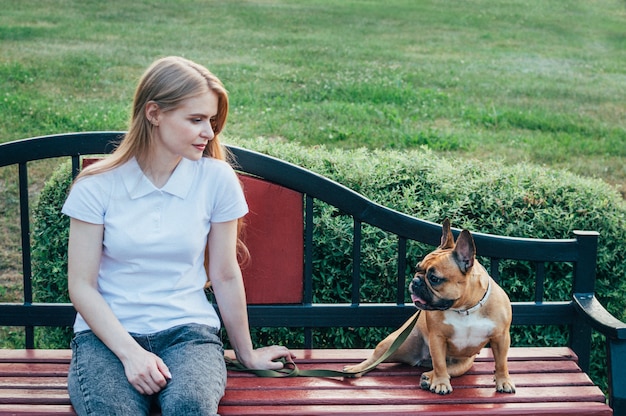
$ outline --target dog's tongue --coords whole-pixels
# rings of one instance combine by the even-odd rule
[[[414,294],[411,294],[411,298],[414,303],[419,303],[423,305],[427,304],[426,303],[424,300]]]

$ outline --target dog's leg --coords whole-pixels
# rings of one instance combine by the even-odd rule
[[[446,341],[445,337],[439,336],[431,336],[429,339],[430,351],[432,358],[433,370],[423,373],[421,377],[420,386],[422,389],[429,390],[432,392],[443,395],[451,393],[453,389],[450,382],[450,376],[447,370],[446,356],[447,352]]]
[[[448,373],[451,378],[460,376],[466,373],[472,366],[476,357],[474,356],[470,357],[462,358],[455,358],[449,361],[447,367]]]
[[[499,338],[491,340],[490,344],[493,352],[495,364],[495,376],[496,392],[515,393],[515,386],[509,375],[507,358],[510,345],[510,334],[507,329]]]

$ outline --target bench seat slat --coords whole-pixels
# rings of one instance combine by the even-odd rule
[[[249,390],[229,389],[221,403],[222,408],[236,405],[257,406],[261,408],[276,406],[307,406],[311,405],[328,406],[366,405],[370,406],[379,405],[402,404],[427,405],[457,404],[530,403],[554,402],[556,398],[562,399],[567,398],[570,406],[575,407],[577,402],[595,402],[604,403],[604,397],[595,386],[556,387],[531,387],[518,389],[515,395],[496,393],[492,387],[456,388],[451,395],[439,396],[420,389],[403,386],[395,389],[364,388],[348,389],[288,389],[282,394],[270,394],[264,389],[257,388]],[[0,404],[42,404],[65,405],[69,404],[69,398],[66,391],[57,389],[0,389]]]
[[[30,374],[36,374],[41,377],[58,377],[67,376],[68,368],[68,363],[61,364],[57,363],[0,363],[0,377],[23,376],[27,376]]]
[[[37,375],[31,374],[26,376],[20,376],[16,377],[10,376],[7,377],[0,375],[0,389],[11,388],[58,388],[63,389],[67,388],[67,376],[59,377],[44,377]]]
[[[350,349],[348,355],[344,349],[320,349],[302,350],[294,349],[293,351],[297,358],[298,363],[313,362],[323,362],[327,363],[338,362],[342,363],[353,362],[359,362],[369,357],[371,353],[371,349]],[[526,361],[530,360],[553,361],[577,361],[577,357],[571,349],[567,347],[511,347],[509,351],[508,361]],[[475,361],[493,361],[493,355],[490,348],[483,348],[477,357]],[[226,355],[233,356],[232,351],[226,351]]]
[[[76,416],[71,405],[67,404],[63,405],[54,405],[12,404],[0,404],[0,415],[39,416]]]
[[[512,348],[510,356],[510,369],[517,386],[517,393],[513,395],[496,393],[493,380],[493,358],[490,349],[482,349],[477,361],[466,375],[452,379],[453,393],[444,397],[419,389],[419,378],[424,369],[393,363],[384,363],[363,377],[352,379],[330,378],[261,378],[250,374],[233,372],[229,373],[226,393],[220,405],[220,415],[276,415],[381,414],[388,415],[415,414],[452,416],[457,415],[589,415],[610,416],[611,412],[601,391],[576,364],[576,357],[569,348],[553,347],[549,348]],[[0,415],[72,415],[66,384],[67,371],[71,354],[68,350],[0,350]],[[300,369],[323,368],[339,370],[346,364],[357,362],[369,356],[372,350],[294,350]]]
[[[305,378],[276,378],[260,379],[254,376],[250,377],[239,377],[231,374],[227,387],[232,390],[260,389],[269,390],[310,389],[337,389],[335,390],[362,388],[394,389],[399,388],[414,388],[418,387],[421,371],[408,375],[382,376],[375,372],[371,372],[364,377],[342,381],[338,379],[309,377]],[[555,386],[593,386],[592,382],[585,373],[580,372],[571,374],[557,373],[548,373],[540,374],[534,373],[518,374],[513,377],[517,388],[527,387]],[[495,387],[493,375],[466,375],[462,377],[452,379],[453,388]]]
[[[53,389],[39,388],[37,389],[28,388],[24,389],[0,389],[0,404],[70,404],[69,396],[66,390],[58,389]]]
[[[412,404],[429,404],[498,403],[521,403],[558,401],[566,399],[570,402],[604,402],[605,397],[595,386],[569,386],[531,387],[519,389],[513,394],[496,393],[495,388],[474,387],[470,388],[455,389],[451,394],[443,396],[434,394],[415,386],[413,389],[404,387],[393,389],[365,388],[343,389],[290,389],[287,394],[268,394],[264,389],[244,390],[228,390],[221,403],[225,406],[244,404],[263,407],[281,404],[286,405],[347,405]]]
[[[0,363],[17,363],[24,362],[33,363],[37,362],[50,363],[69,363],[71,356],[71,350],[67,349],[0,349]]]
[[[509,363],[509,370],[511,374],[520,373],[540,373],[559,372],[557,373],[581,372],[580,368],[572,361],[513,361]],[[425,369],[413,368],[407,365],[392,363],[381,363],[375,371],[381,374],[388,375],[394,375],[419,372],[419,375]],[[354,362],[346,360],[344,363],[327,363],[323,362],[313,363],[302,363],[296,359],[296,363],[300,369],[304,370],[316,368],[321,368],[333,370],[341,370],[345,364]],[[475,362],[469,374],[493,374],[494,370],[494,362]]]
[[[552,403],[521,403],[492,405],[488,404],[434,405],[412,405],[357,406],[353,405],[343,406],[280,406],[261,408],[245,406],[222,407],[219,412],[223,416],[231,416],[235,415],[248,416],[275,416],[288,415],[292,416],[355,415],[382,414],[386,416],[407,415],[434,416],[484,416],[489,413],[501,416],[560,416],[564,415],[573,416],[577,415],[594,416],[609,416],[613,413],[607,406],[599,403],[578,403],[574,406],[569,402],[562,403],[554,402]]]
[[[597,403],[577,403],[574,409],[570,403],[546,403],[530,404],[520,403],[518,404],[503,404],[496,407],[489,405],[450,405],[445,407],[428,405],[392,405],[373,408],[369,406],[278,406],[270,408],[258,408],[247,406],[234,406],[220,409],[221,415],[226,416],[238,415],[247,416],[273,416],[288,415],[292,416],[307,415],[327,415],[382,414],[388,416],[403,415],[438,416],[483,416],[487,413],[496,410],[498,415],[505,416],[539,415],[544,416],[550,416],[563,415],[563,409],[568,409],[568,415],[607,416],[611,414],[607,407]],[[0,405],[0,415],[39,416],[76,416],[71,407],[67,405],[51,405],[47,406],[35,405]]]

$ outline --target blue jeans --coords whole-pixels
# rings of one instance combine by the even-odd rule
[[[145,335],[131,334],[136,341],[145,349],[161,357],[173,375],[164,389],[152,396],[141,395],[128,381],[121,362],[91,331],[77,332],[72,341],[72,358],[68,378],[68,389],[71,401],[78,415],[107,415],[126,416],[149,415],[152,407],[156,405],[160,407],[163,416],[216,415],[219,402],[224,394],[226,382],[226,372],[223,354],[223,348],[216,329],[203,325],[192,324],[174,327],[157,333]]]

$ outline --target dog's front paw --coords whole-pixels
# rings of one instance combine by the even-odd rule
[[[515,386],[511,379],[509,378],[502,378],[500,379],[496,379],[496,391],[502,393],[515,393],[516,391]]]
[[[421,376],[420,383],[420,387],[425,390],[430,390],[431,382],[428,373],[423,373]]]
[[[453,390],[448,377],[443,377],[435,378],[433,370],[422,374],[420,382],[420,387],[425,390],[428,390],[432,392],[437,394],[444,395],[451,393]]]

